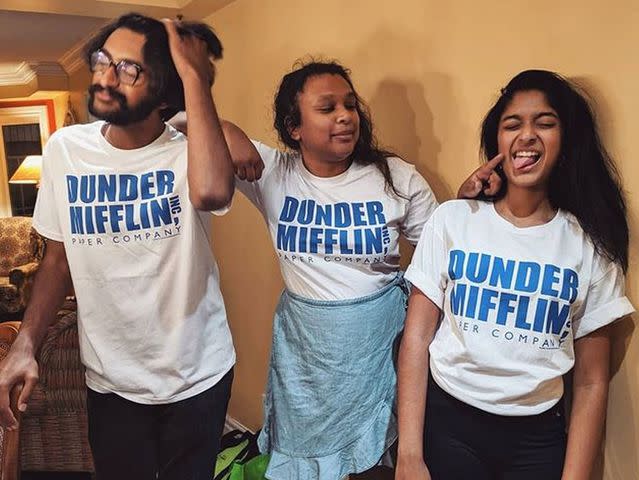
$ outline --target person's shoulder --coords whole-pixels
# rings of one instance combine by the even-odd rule
[[[424,188],[431,189],[427,181],[414,164],[408,162],[400,157],[394,156],[387,156],[386,160],[389,170],[394,182],[397,182],[397,184],[400,189],[408,191],[412,189],[422,189]]]
[[[452,199],[439,204],[435,209],[427,221],[427,225],[435,231],[439,232],[454,231],[465,228],[472,223],[474,224],[478,221],[483,225],[487,219],[480,216],[489,214],[490,205],[486,202],[476,200],[460,199]]]
[[[386,156],[386,162],[394,184],[397,189],[410,197],[416,189],[417,190],[428,188],[428,184],[424,178],[414,165],[397,156]],[[373,163],[371,166],[375,168]]]
[[[279,159],[285,157],[287,154],[287,152],[271,146],[259,140],[253,139],[249,139],[263,159]]]
[[[167,123],[166,128],[159,141],[153,142],[152,146],[157,148],[161,151],[167,150],[180,152],[186,155],[188,142],[187,136],[182,132],[171,125]]]
[[[413,165],[402,158],[398,156],[390,155],[392,156],[389,156],[385,157],[389,165],[389,167],[394,168],[414,168],[414,165]]]
[[[48,142],[63,142],[69,140],[82,139],[86,139],[96,134],[100,134],[100,129],[105,122],[99,121],[83,124],[77,124],[63,127],[55,131],[49,138]]]
[[[412,164],[399,157],[395,156],[389,156],[385,158],[392,174],[401,174],[409,176],[413,174],[417,171],[415,165]]]
[[[443,219],[446,218],[452,218],[459,219],[468,215],[481,213],[488,214],[491,204],[485,201],[470,199],[451,199],[440,204],[435,210],[433,215]]]
[[[165,123],[166,133],[167,139],[170,141],[187,141],[187,136],[180,130],[176,128],[172,125],[168,123]]]
[[[579,221],[576,216],[567,210],[559,209],[557,215],[559,218],[560,222],[572,229],[580,232],[584,232]]]
[[[265,165],[263,176],[274,172],[283,171],[288,171],[290,167],[294,167],[302,162],[297,162],[299,155],[295,152],[291,152],[274,147],[255,139],[250,139],[251,143],[253,144]]]
[[[562,242],[567,245],[570,244],[572,248],[576,248],[583,252],[584,261],[587,257],[596,262],[602,260],[601,256],[591,236],[587,234],[576,216],[567,210],[559,209],[556,219],[552,222],[554,231],[562,236]]]
[[[98,142],[101,128],[104,122],[98,121],[85,124],[79,124],[63,127],[52,133],[45,145],[45,151],[51,152],[59,149],[74,148],[81,146],[86,146],[92,142]]]
[[[580,256],[582,268],[586,265],[590,265],[591,272],[590,279],[590,283],[596,283],[609,275],[616,276],[619,281],[623,281],[624,273],[620,263],[612,259],[603,248],[597,246],[593,238],[584,229],[576,216],[572,213],[566,210],[560,209],[557,214],[558,220],[553,222],[557,230],[553,233],[559,233],[561,236],[562,248],[580,252]]]
[[[560,233],[566,241],[572,242],[576,242],[580,244],[588,250],[594,252],[597,250],[591,238],[583,228],[577,217],[567,210],[559,209],[556,215],[556,218],[551,221],[552,227],[554,231]]]

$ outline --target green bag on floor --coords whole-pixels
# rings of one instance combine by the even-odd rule
[[[214,480],[228,480],[230,472],[233,462],[244,458],[247,454],[249,446],[249,440],[246,439],[237,444],[224,449],[218,454],[214,474]]]
[[[266,480],[265,473],[269,463],[269,455],[263,454],[256,456],[245,462],[237,461],[233,463],[229,480]]]
[[[213,474],[213,480],[229,480],[232,465],[235,462],[245,461],[259,454],[259,450],[257,446],[257,435],[249,431],[233,430],[222,436],[220,443],[220,450],[217,456],[214,473]]]

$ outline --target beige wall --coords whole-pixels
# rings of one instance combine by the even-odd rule
[[[225,60],[221,63],[215,91],[221,114],[241,125],[252,137],[274,143],[270,111],[272,96],[281,75],[289,70],[295,59],[308,53],[337,58],[352,69],[357,89],[370,104],[380,139],[417,165],[442,201],[450,198],[467,173],[477,165],[478,126],[485,111],[507,80],[520,70],[534,67],[556,70],[586,85],[595,97],[605,141],[617,160],[626,187],[632,233],[632,265],[628,280],[629,296],[639,306],[638,264],[639,220],[639,163],[635,158],[635,139],[639,128],[639,67],[634,49],[639,43],[639,4],[634,0],[620,0],[602,3],[594,0],[482,1],[381,0],[349,1],[238,0],[207,19],[216,29],[225,44]],[[251,428],[261,424],[261,396],[265,382],[272,314],[281,288],[280,274],[262,220],[239,193],[231,214],[215,221],[214,248],[219,259],[224,292],[239,356],[230,413]],[[639,342],[628,319],[616,327],[614,366],[607,430],[603,479],[639,479],[639,374]]]

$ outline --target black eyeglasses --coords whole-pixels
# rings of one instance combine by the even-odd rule
[[[97,72],[103,75],[112,65],[115,67],[118,78],[121,83],[127,85],[134,85],[139,77],[140,72],[145,70],[139,65],[128,60],[121,60],[116,63],[112,60],[111,56],[106,52],[102,50],[98,50],[93,52],[90,59],[90,68],[93,73]]]

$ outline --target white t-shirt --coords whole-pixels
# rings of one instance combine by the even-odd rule
[[[427,223],[405,277],[442,309],[443,317],[430,347],[430,367],[435,381],[447,392],[466,403],[486,411],[501,415],[533,415],[546,411],[560,399],[563,393],[562,377],[574,364],[574,341],[634,311],[624,292],[624,277],[620,267],[597,253],[574,216],[562,210],[547,224],[519,229],[499,215],[491,202],[456,200],[441,205]]]
[[[34,227],[45,237],[64,243],[78,304],[78,321],[81,357],[85,366],[87,387],[102,393],[112,392],[137,403],[154,404],[175,402],[198,394],[215,385],[234,364],[235,356],[219,284],[218,269],[210,247],[210,213],[197,211],[189,201],[187,178],[187,145],[185,136],[168,126],[154,142],[140,149],[120,150],[109,144],[100,132],[104,122],[62,128],[51,136],[44,149],[42,176],[34,217]]]
[[[363,166],[354,163],[343,173],[334,177],[325,178],[314,176],[305,168],[299,155],[285,153],[258,142],[253,142],[266,165],[261,180],[254,182],[238,182],[237,186],[262,213],[266,221],[277,253],[284,282],[288,290],[303,297],[318,300],[340,300],[361,297],[379,290],[392,281],[399,269],[399,237],[401,232],[411,244],[416,244],[426,221],[437,206],[436,200],[429,186],[413,166],[398,158],[389,158],[388,163],[396,189],[408,198],[402,198],[388,192],[383,176],[374,165]]]

